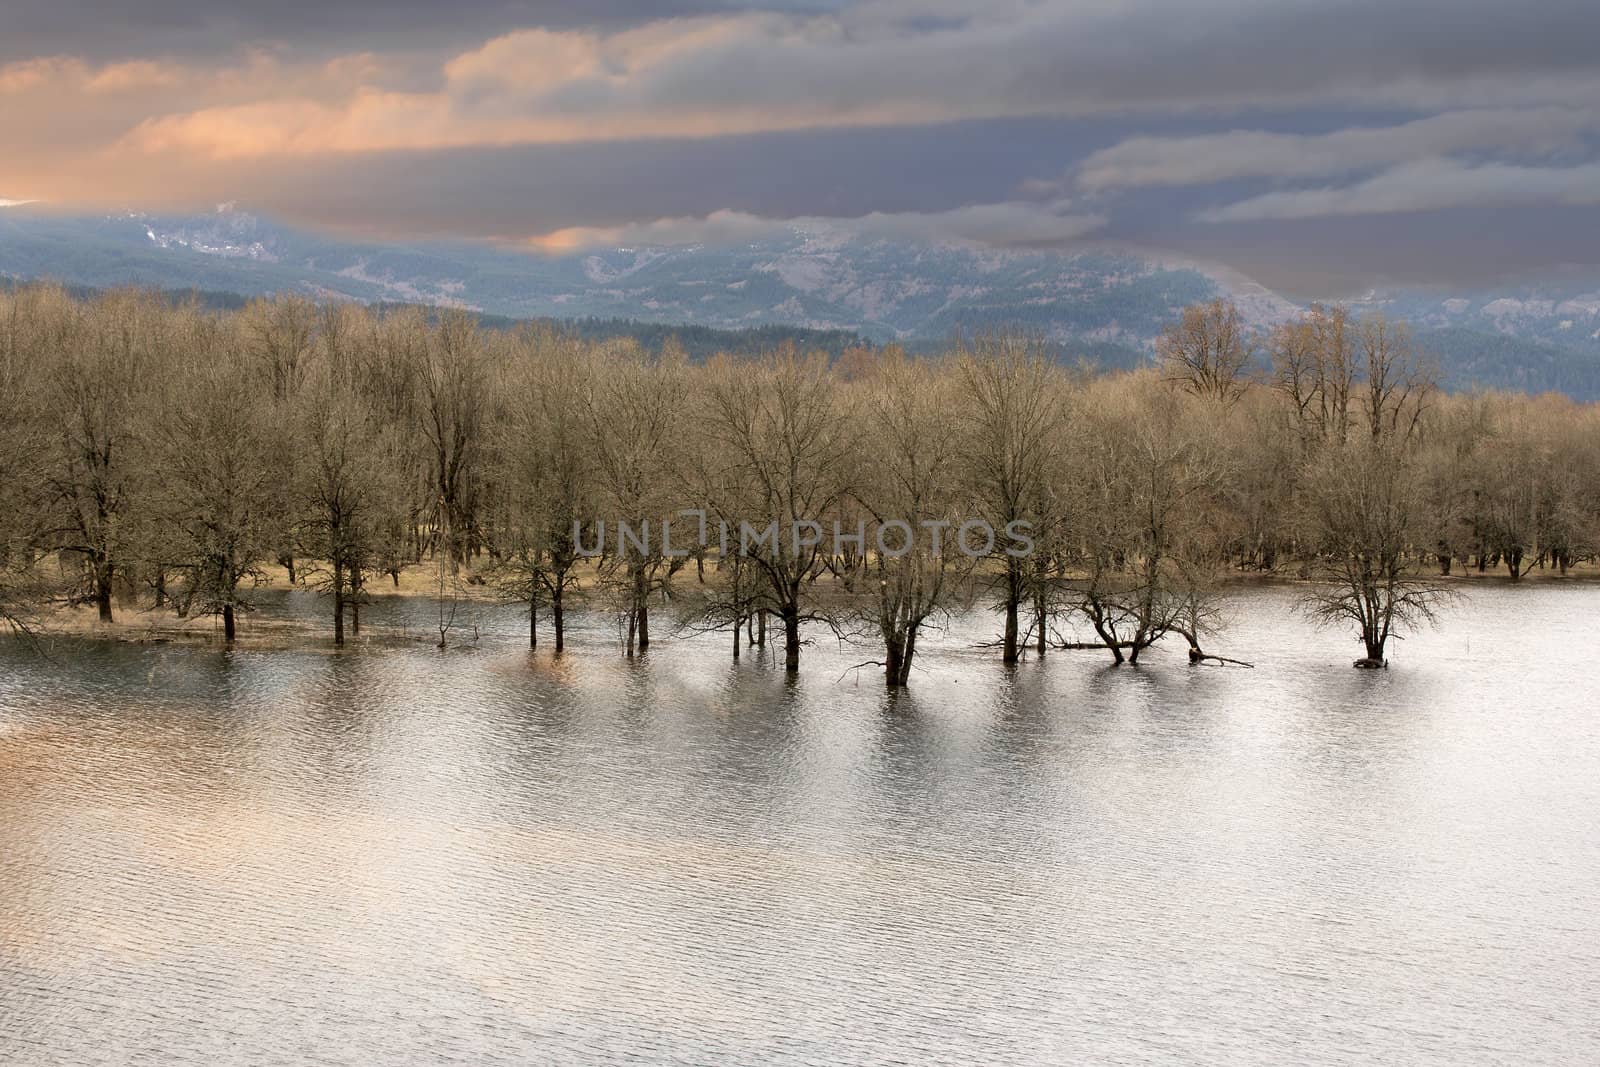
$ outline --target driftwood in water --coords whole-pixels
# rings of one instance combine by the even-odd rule
[[[1254,664],[1240,660],[1206,653],[1197,646],[1191,646],[1188,653],[1190,662],[1198,664],[1209,661],[1227,665],[1232,665],[1254,669]]]

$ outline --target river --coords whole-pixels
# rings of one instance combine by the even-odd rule
[[[1390,671],[1352,671],[1359,645],[1296,614],[1290,589],[1261,586],[1229,597],[1230,629],[1208,644],[1257,668],[1191,667],[1177,645],[1130,669],[1088,652],[1057,653],[1008,671],[984,648],[994,618],[966,617],[926,643],[910,694],[888,698],[875,671],[848,669],[874,653],[815,636],[796,681],[759,656],[732,664],[724,638],[661,639],[641,661],[623,660],[609,628],[580,616],[564,659],[525,650],[521,618],[509,609],[473,608],[480,640],[467,646],[235,651],[61,640],[43,658],[15,643],[0,644],[0,1064],[818,1063],[1015,1065],[1059,1062],[1568,1063],[1600,1061],[1600,677],[1593,655],[1600,586],[1482,582],[1432,631],[1396,645]],[[368,620],[391,622],[424,604],[374,604]]]

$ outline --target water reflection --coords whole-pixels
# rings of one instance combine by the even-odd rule
[[[1277,589],[1241,596],[1227,641],[1259,669],[1192,668],[1175,654],[1119,670],[1079,652],[1005,668],[974,648],[992,619],[965,620],[934,640],[911,693],[887,696],[853,651],[818,643],[795,680],[768,654],[732,663],[721,639],[666,642],[631,662],[604,650],[610,628],[580,616],[569,655],[527,651],[519,613],[475,605],[476,647],[439,651],[426,642],[340,654],[62,644],[49,664],[9,646],[0,654],[0,1063],[708,1062],[1007,1063],[1164,1058],[1240,1061],[1570,1062],[1594,1058],[1600,926],[1589,903],[1600,853],[1600,687],[1584,663],[1543,655],[1600,596],[1580,587],[1484,588],[1445,630],[1409,641],[1391,672],[1352,672],[1340,638],[1306,628]],[[369,611],[369,621],[426,630],[428,607],[396,601]],[[318,610],[291,596],[273,610]]]

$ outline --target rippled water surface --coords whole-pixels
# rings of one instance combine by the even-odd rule
[[[1257,661],[1258,670],[1191,668],[1174,649],[1133,670],[1069,652],[1007,672],[983,649],[992,619],[969,619],[931,647],[910,696],[888,701],[872,673],[846,670],[872,653],[818,640],[794,684],[761,659],[731,664],[723,639],[670,640],[628,664],[595,622],[580,627],[564,660],[525,651],[513,613],[480,608],[477,647],[233,652],[104,644],[57,644],[48,663],[15,646],[0,646],[0,1064],[778,1063],[1305,1062],[1571,1063],[1600,1061],[1600,674],[1593,657],[1600,588],[1483,584],[1439,631],[1404,642],[1389,672],[1351,671],[1357,645],[1297,619],[1286,590],[1241,594],[1218,650]]]

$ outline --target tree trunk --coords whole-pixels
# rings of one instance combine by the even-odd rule
[[[649,631],[648,587],[644,569],[641,564],[634,570],[633,599],[634,612],[637,623],[637,649],[642,653],[649,649]]]
[[[98,618],[102,623],[111,623],[113,619],[112,601],[113,567],[108,562],[95,566],[95,589]]]
[[[1019,656],[1019,603],[1020,597],[1019,582],[1013,564],[1008,563],[1007,584],[1005,607],[1005,623],[1002,661],[1006,664],[1017,663]]]
[[[732,628],[733,640],[733,658],[737,663],[741,656],[741,642],[743,621],[736,618],[735,622]]]
[[[334,623],[334,640],[336,647],[342,647],[344,643],[344,619],[345,609],[344,586],[344,570],[342,562],[336,560],[334,564],[333,579]]]
[[[757,647],[764,649],[766,643],[767,621],[767,612],[764,608],[759,611],[757,630]]]
[[[555,652],[560,654],[564,649],[563,580],[558,578],[553,591],[552,611],[555,634]]]
[[[229,643],[234,642],[236,634],[235,608],[233,604],[229,603],[224,605],[222,615],[225,641]]]
[[[360,635],[360,606],[363,583],[360,566],[352,566],[350,572],[350,584],[351,594],[349,602],[353,635]]]
[[[884,669],[886,688],[892,692],[903,686],[902,658],[903,654],[903,639],[896,634],[885,637],[885,658]]]
[[[536,590],[529,596],[529,644],[530,650],[537,649],[537,595]]]
[[[782,611],[785,639],[785,670],[790,673],[798,672],[801,646],[799,614],[797,608],[789,607]]]
[[[1036,594],[1034,599],[1035,619],[1035,624],[1037,628],[1036,641],[1036,648],[1037,654],[1041,659],[1046,655],[1047,645],[1046,604],[1044,595],[1042,589]]]
[[[903,688],[909,685],[910,676],[914,660],[917,635],[919,628],[916,623],[909,625],[906,633],[903,652],[901,657],[899,686]]]

